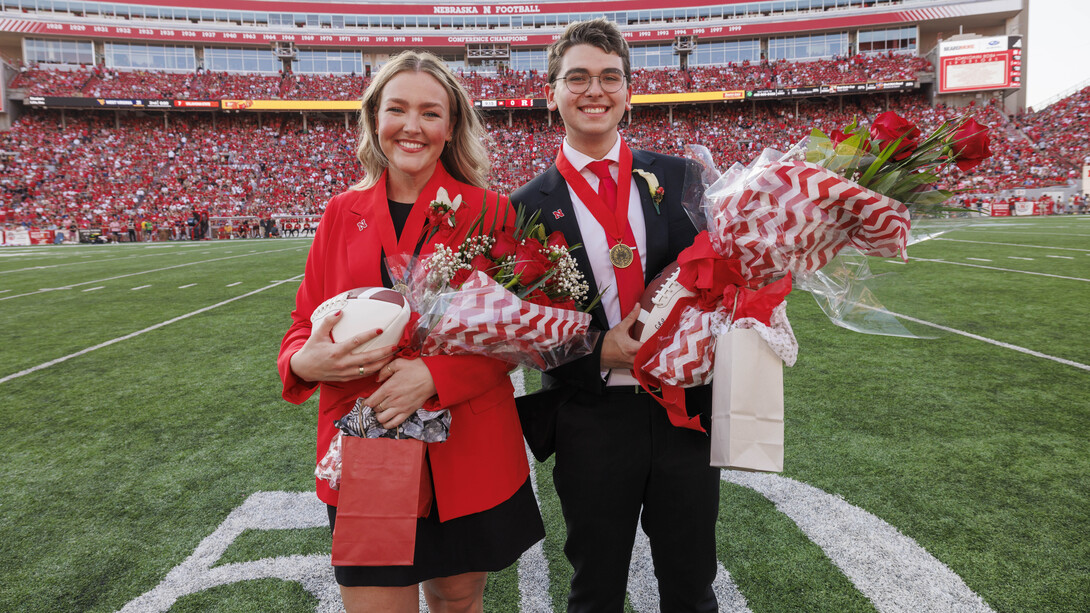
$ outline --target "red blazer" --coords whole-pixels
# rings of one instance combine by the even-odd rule
[[[508,499],[528,478],[529,469],[507,364],[480,356],[436,356],[422,358],[433,378],[441,406],[451,410],[452,422],[447,441],[428,445],[428,454],[441,522],[488,509]],[[277,366],[283,383],[283,398],[295,404],[303,403],[320,387],[317,460],[324,456],[336,429],[333,422],[348,412],[357,398],[378,389],[374,376],[349,382],[305,382],[290,370],[290,357],[303,346],[311,331],[310,315],[317,306],[332,296],[357,287],[381,285],[382,248],[374,211],[388,208],[384,175],[375,186],[365,191],[347,191],[332,198],[318,226],[291,317],[293,321],[282,342]],[[455,181],[438,162],[434,174],[419,198],[426,204],[434,199],[439,187],[444,187],[452,200],[460,193],[464,200],[456,215],[456,245],[460,243],[487,200],[490,211],[486,227],[491,227],[493,215],[510,207],[506,199],[492,192]],[[328,504],[337,505],[338,493],[322,480],[316,480],[318,497]],[[438,238],[434,237],[423,246],[422,254],[431,253]]]

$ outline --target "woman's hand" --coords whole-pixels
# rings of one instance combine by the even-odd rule
[[[377,419],[383,428],[390,429],[397,427],[437,392],[429,370],[421,359],[396,359],[381,369],[377,381],[382,385],[363,402],[373,409]]]
[[[332,315],[325,317],[314,327],[305,345],[290,358],[291,370],[299,377],[307,381],[350,381],[374,375],[392,360],[395,347],[389,346],[352,354],[356,348],[380,335],[383,330],[377,329],[359,334],[345,342],[335,343],[331,340],[330,331],[343,313],[339,311]]]

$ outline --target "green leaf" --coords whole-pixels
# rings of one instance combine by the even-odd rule
[[[869,188],[878,193],[893,196],[891,193],[901,176],[903,171],[895,170],[880,177],[880,178]]]
[[[904,138],[903,135],[882,149],[877,157],[864,174],[858,181],[863,187],[868,187],[870,182],[877,174],[881,168],[892,156]]]
[[[947,190],[936,189],[933,190],[915,193],[908,204],[919,206],[932,206],[940,204],[949,199],[954,193]]]

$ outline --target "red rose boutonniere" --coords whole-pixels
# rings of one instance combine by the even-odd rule
[[[456,225],[455,213],[462,203],[461,193],[452,200],[445,188],[439,187],[436,198],[429,203],[428,216],[428,223],[430,230],[428,240],[443,228],[455,229]]]

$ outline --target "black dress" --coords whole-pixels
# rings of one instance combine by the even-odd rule
[[[371,586],[409,586],[434,578],[452,576],[469,572],[491,572],[501,570],[516,562],[525,551],[545,536],[544,527],[529,478],[510,498],[491,509],[443,522],[439,522],[438,503],[434,498],[430,515],[417,520],[414,564],[407,566],[334,566],[337,584],[348,587]],[[390,202],[390,213],[396,232],[399,237],[412,205]],[[336,519],[336,506],[326,505],[332,532]],[[392,286],[385,266],[382,272],[385,287]]]

